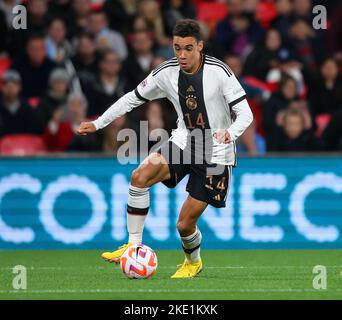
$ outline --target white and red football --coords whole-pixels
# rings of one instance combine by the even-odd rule
[[[157,256],[155,252],[149,247],[145,245],[141,244],[142,245],[133,245],[127,248],[123,254],[120,259],[120,265],[121,269],[125,276],[132,279],[146,279],[151,277],[156,271],[158,263]]]

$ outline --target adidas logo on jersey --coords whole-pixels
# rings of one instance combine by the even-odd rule
[[[215,200],[220,201],[221,199],[220,195],[217,195],[212,198]]]
[[[186,92],[195,92],[195,91],[192,85],[191,85],[187,88]]]

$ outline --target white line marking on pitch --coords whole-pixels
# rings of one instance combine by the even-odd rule
[[[290,289],[178,289],[174,290],[164,289],[137,289],[133,290],[119,289],[96,289],[82,290],[76,289],[54,290],[0,290],[0,294],[36,294],[73,293],[190,293],[208,293],[212,292],[233,293],[256,293],[260,292],[265,293],[271,293],[294,292],[302,293],[309,292],[342,292],[342,289],[331,289],[323,291],[319,291],[314,289],[294,289],[288,288]]]
[[[312,268],[312,266],[305,266],[286,265],[282,266],[204,266],[204,269],[265,269],[286,268]],[[42,266],[34,267],[30,266],[32,267],[27,267],[28,270],[64,270],[75,269],[75,267],[69,266],[62,267]],[[108,269],[108,265],[107,267],[101,266],[79,266],[78,265],[77,270],[84,269],[93,269],[104,270]],[[173,269],[177,267],[176,265],[174,266],[160,266],[157,268],[162,269]],[[342,265],[326,265],[326,267],[331,268],[342,268]],[[14,268],[12,267],[0,267],[0,270],[11,270]]]

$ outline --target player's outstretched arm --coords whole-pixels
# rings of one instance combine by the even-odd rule
[[[83,122],[78,130],[78,134],[85,134],[94,132],[105,127],[111,123],[111,122],[129,112],[133,109],[151,100],[162,98],[166,96],[165,92],[161,91],[157,85],[155,80],[152,76],[152,72],[136,89],[132,91],[127,93],[118,100],[105,111],[100,117],[95,120],[91,122]]]
[[[89,133],[97,132],[95,131],[97,130],[93,122],[82,122],[80,125],[80,126],[77,131],[78,134],[83,135],[87,135]]]
[[[133,91],[128,93],[123,96],[112,105],[97,119],[91,122],[82,122],[78,130],[77,129],[78,134],[85,135],[89,133],[93,133],[100,129],[104,128],[110,123],[116,119],[129,112],[134,108],[137,107],[146,101],[141,100]]]

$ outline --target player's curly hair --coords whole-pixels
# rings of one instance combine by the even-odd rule
[[[196,20],[190,19],[179,19],[173,29],[173,36],[186,37],[192,37],[196,38],[197,42],[201,40],[200,26]]]

